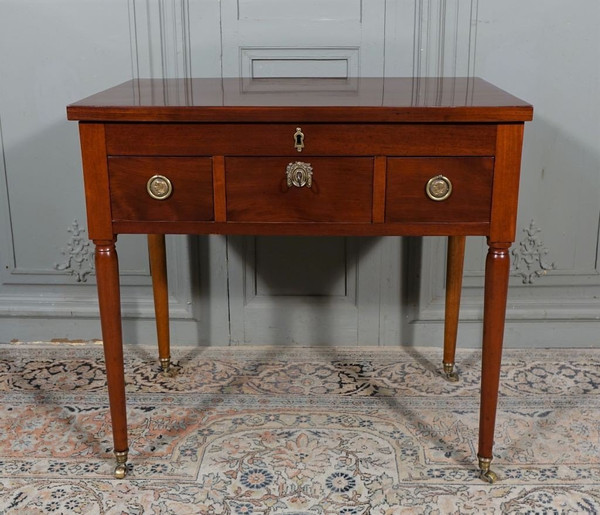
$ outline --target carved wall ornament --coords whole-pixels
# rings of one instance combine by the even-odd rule
[[[523,284],[533,284],[537,278],[546,275],[548,270],[556,269],[556,263],[547,263],[544,259],[549,252],[544,246],[540,236],[541,230],[532,219],[530,226],[522,230],[527,234],[512,251],[512,257],[513,261],[511,269],[514,275],[521,277]]]
[[[77,282],[86,282],[89,275],[94,272],[94,252],[92,244],[87,238],[85,234],[86,230],[80,227],[78,221],[75,219],[72,224],[67,230],[71,235],[66,248],[61,249],[61,253],[68,259],[63,263],[54,265],[57,270],[64,271],[75,277]]]

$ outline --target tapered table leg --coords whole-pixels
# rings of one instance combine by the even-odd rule
[[[444,347],[443,366],[445,375],[448,380],[453,382],[458,381],[458,375],[454,370],[461,294],[466,237],[464,236],[449,236],[448,241],[446,287],[445,321],[444,332]]]
[[[128,446],[125,387],[122,337],[120,296],[118,258],[115,247],[115,241],[96,241],[95,262],[102,333],[107,376],[108,390],[114,442],[114,451],[117,462],[115,473],[115,478],[124,478],[127,472],[127,466]]]
[[[482,479],[492,483],[496,480],[496,474],[489,469],[493,456],[494,435],[499,387],[501,359],[503,341],[510,263],[508,248],[510,244],[498,243],[490,243],[486,261],[483,338],[482,357],[482,368],[478,456]]]
[[[164,234],[148,234],[148,243],[153,289],[158,346],[159,360],[163,371],[168,371],[170,367],[170,343],[167,270],[165,239]]]

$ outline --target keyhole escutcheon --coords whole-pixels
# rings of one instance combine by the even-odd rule
[[[295,134],[294,135],[294,146],[298,152],[302,152],[302,151],[304,147],[304,135],[301,128],[297,126]]]

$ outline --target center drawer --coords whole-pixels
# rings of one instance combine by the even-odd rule
[[[231,157],[225,159],[227,220],[237,222],[371,222],[372,216],[373,158],[340,158],[316,157],[301,161],[295,157]]]

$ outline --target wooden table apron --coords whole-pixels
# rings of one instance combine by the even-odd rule
[[[67,107],[69,119],[79,120],[89,235],[96,245],[96,274],[118,477],[124,477],[128,450],[118,265],[115,243],[119,233],[149,233],[161,361],[168,363],[168,307],[166,303],[166,267],[163,234],[335,235],[339,236],[432,235],[449,236],[444,366],[452,378],[462,274],[465,235],[486,235],[489,248],[486,260],[478,458],[483,478],[492,483],[496,477],[490,470],[497,403],[509,273],[509,248],[515,237],[523,126],[533,115],[529,105],[479,79],[471,83],[471,94],[464,106],[453,102],[416,106],[408,95],[401,95],[410,79],[395,79],[385,86],[396,102],[366,105],[313,104],[315,95],[296,96],[292,104],[238,106],[208,104],[201,92],[213,88],[207,79],[194,79],[195,100],[176,104],[144,99],[145,90],[176,88],[181,84],[146,81],[127,83]],[[151,196],[150,178],[158,176],[158,199]]]

